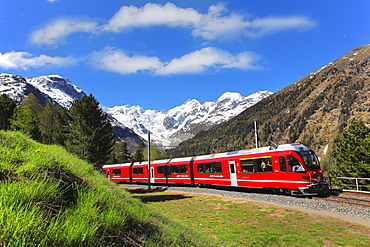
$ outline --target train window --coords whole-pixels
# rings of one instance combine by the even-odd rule
[[[165,172],[165,167],[163,166],[158,166],[157,169],[157,173],[160,174],[164,174]]]
[[[318,159],[316,155],[313,151],[309,150],[310,151],[304,151],[298,152],[298,153],[306,165],[307,168],[312,171],[315,170],[319,170],[320,168],[320,164]]]
[[[255,159],[255,160],[257,164],[257,172],[272,172],[272,167],[271,158],[268,158],[264,159]]]
[[[222,169],[221,162],[214,162],[213,165],[213,172],[216,173],[222,173]]]
[[[222,167],[221,162],[211,162],[207,163],[200,163],[197,165],[198,171],[198,173],[222,173]]]
[[[241,160],[241,164],[242,170],[243,173],[254,172],[254,164],[253,159],[248,159],[250,160]]]
[[[230,169],[230,173],[235,173],[235,164],[234,163],[230,163],[229,165]]]
[[[280,169],[281,172],[285,172],[287,171],[286,166],[286,158],[284,156],[280,156],[282,157],[279,157]]]
[[[271,158],[269,157],[266,157],[262,158],[252,158],[242,159],[241,162],[242,168],[242,172],[246,173],[249,172],[272,172],[272,165]]]
[[[113,169],[113,175],[121,175],[121,169]]]
[[[143,168],[134,168],[133,170],[133,174],[138,175],[143,174]]]
[[[168,166],[168,168],[169,174],[174,173],[174,174],[181,173],[188,173],[187,165],[174,165],[172,166]]]
[[[288,157],[288,164],[291,172],[305,172],[305,170],[301,163],[294,157],[290,155]]]

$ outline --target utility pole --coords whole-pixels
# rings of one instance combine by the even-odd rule
[[[148,190],[151,190],[151,182],[150,184],[151,178],[151,172],[150,157],[150,132],[148,132]]]
[[[256,120],[254,120],[255,135],[255,143],[257,149],[258,147],[258,140],[257,125]]]

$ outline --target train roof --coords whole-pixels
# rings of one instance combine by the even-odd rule
[[[102,168],[118,167],[124,167],[131,166],[132,163],[126,163],[122,164],[118,164],[104,165]]]
[[[187,157],[168,159],[156,160],[150,161],[151,165],[157,164],[161,164],[166,163],[164,164],[179,162],[185,162],[193,160],[202,160],[214,158],[228,157],[233,156],[253,154],[264,153],[279,151],[284,151],[288,150],[297,151],[306,151],[311,150],[302,144],[295,143],[293,144],[283,144],[276,147],[271,146],[251,149],[242,150],[213,154],[204,155],[191,157]],[[131,166],[133,163],[126,163],[124,164],[120,164],[104,165],[103,168],[124,167]],[[140,163],[137,162],[132,165],[148,165],[148,161],[144,161]]]
[[[295,151],[306,151],[311,150],[302,144],[295,143],[293,144],[285,144],[279,145],[276,147],[269,146],[265,147],[250,149],[235,151],[221,153],[204,155],[196,157],[196,160],[225,157],[233,156],[242,155],[254,154],[271,152],[282,151],[290,150]]]

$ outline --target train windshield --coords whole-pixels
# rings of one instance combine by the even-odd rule
[[[308,151],[302,151],[298,152],[300,156],[303,160],[307,167],[310,171],[317,170],[321,169],[320,168],[320,166],[318,158],[314,152],[310,150]]]

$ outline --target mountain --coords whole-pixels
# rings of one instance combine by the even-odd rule
[[[238,93],[227,92],[223,94],[214,102],[206,102],[202,104],[195,99],[190,99],[181,105],[168,110],[157,111],[153,110],[146,110],[139,106],[132,106],[128,105],[122,106],[116,106],[112,108],[105,108],[106,112],[144,138],[146,138],[150,130],[151,138],[158,146],[165,147],[172,147],[176,146],[183,141],[192,137],[201,131],[207,130],[234,117],[249,107],[272,94],[270,91],[260,91],[246,97],[243,96]]]
[[[269,145],[271,141],[277,144],[300,142],[314,149],[320,157],[327,159],[326,153],[330,153],[334,143],[340,140],[342,131],[354,120],[361,120],[370,125],[370,44],[352,50],[340,58],[320,68],[292,84],[255,104],[237,116],[213,129],[199,133],[195,137],[184,142],[177,148],[171,151],[173,156],[188,156],[209,153],[213,151],[221,152],[254,147],[254,120],[257,120],[259,139],[260,145]]]
[[[76,99],[80,99],[84,94],[84,92],[76,86],[72,84],[69,80],[58,75],[48,75],[50,76],[31,77],[26,79],[27,82],[35,87],[43,93],[47,95],[55,101],[59,106],[70,108],[72,102]]]
[[[46,100],[48,100],[53,104],[69,108],[73,100],[81,98],[85,93],[76,86],[72,84],[69,80],[58,75],[54,75],[26,78],[16,75],[0,73],[0,93],[6,94],[18,103],[20,103],[28,94],[33,93],[42,105],[46,105]],[[126,141],[129,147],[132,151],[134,146],[140,142],[145,140],[143,139],[131,130],[108,114],[108,118],[112,125],[114,134],[115,134],[117,141]]]
[[[38,99],[41,104],[45,105],[47,99],[52,103],[60,106],[69,108],[73,100],[81,98],[84,94],[84,92],[76,86],[72,84],[69,80],[57,75],[43,76],[31,78],[26,78],[16,75],[0,73],[0,93],[6,94],[18,103],[20,103],[28,94],[33,93]]]
[[[40,91],[38,88],[27,82],[26,78],[16,75],[1,73],[0,74],[0,93],[6,94],[16,102],[17,104],[21,102],[28,94],[33,93],[38,99],[41,104],[45,105],[46,101],[46,100],[50,100],[51,102],[56,103],[50,96]]]
[[[188,100],[183,104],[168,111],[164,110],[159,112],[154,110],[145,110],[139,106],[116,106],[112,108],[101,107],[107,114],[113,128],[113,132],[116,136],[117,141],[126,141],[130,147],[142,141],[146,141],[148,131],[152,131],[152,140],[159,146],[170,147],[176,146],[181,142],[190,138],[201,131],[206,130],[228,120],[262,99],[272,94],[272,92],[266,91],[260,91],[249,96],[244,97],[238,93],[227,92],[222,95],[214,102],[206,102],[202,104],[198,101],[194,99]],[[0,93],[5,93],[19,103],[30,93],[33,93],[44,106],[47,99],[52,103],[60,106],[69,108],[73,100],[81,98],[85,93],[76,86],[72,84],[69,80],[58,75],[54,75],[24,78],[20,76],[0,73]]]

